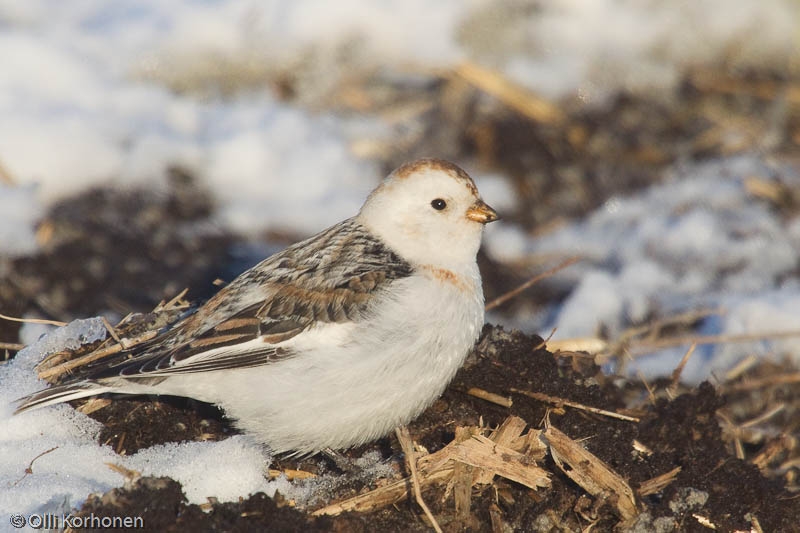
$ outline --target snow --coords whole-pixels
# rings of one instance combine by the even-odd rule
[[[0,441],[0,482],[4,488],[0,493],[0,514],[7,516],[13,512],[25,513],[68,510],[83,500],[91,491],[109,489],[119,484],[117,477],[108,469],[97,468],[104,462],[112,459],[111,449],[97,446],[95,438],[100,428],[99,424],[65,405],[43,410],[32,416],[13,416],[14,400],[40,389],[45,384],[36,380],[34,367],[44,355],[58,350],[61,345],[80,346],[79,337],[88,342],[105,337],[105,330],[100,320],[81,320],[59,329],[18,353],[12,361],[4,365],[0,374]],[[53,449],[35,460],[31,468],[34,473],[26,476],[25,471],[35,456]]]
[[[621,87],[632,92],[652,91],[673,87],[687,69],[713,64],[729,64],[743,69],[771,65],[781,69],[789,66],[797,50],[796,25],[800,10],[796,2],[776,0],[730,2],[724,0],[705,0],[701,2],[628,2],[617,0],[544,0],[535,3],[519,2],[489,2],[468,17],[462,38],[468,48],[486,64],[505,71],[512,79],[551,98],[577,96],[587,103],[601,104]]]
[[[373,165],[356,159],[350,154],[346,142],[336,134],[332,123],[318,118],[314,119],[302,111],[274,105],[256,110],[247,105],[232,105],[218,111],[214,126],[220,130],[210,140],[205,175],[222,207],[217,214],[221,224],[243,234],[248,234],[259,228],[288,229],[304,234],[311,234],[356,213],[367,194],[377,183],[377,173]]]
[[[98,184],[162,186],[165,167],[182,164],[203,178],[222,201],[220,223],[238,232],[257,234],[265,227],[292,228],[307,234],[350,214],[378,178],[376,165],[354,156],[347,133],[359,129],[341,118],[299,110],[275,101],[262,87],[288,68],[297,75],[301,101],[313,102],[345,77],[389,64],[422,68],[448,68],[465,59],[482,62],[551,97],[578,95],[588,101],[622,88],[631,90],[640,85],[671,87],[678,71],[721,59],[743,68],[771,63],[785,67],[796,50],[796,1],[778,0],[730,4],[724,1],[635,3],[612,0],[539,2],[534,10],[524,3],[444,0],[440,2],[351,0],[332,4],[318,0],[257,2],[253,0],[98,1],[0,0],[0,49],[4,50],[0,95],[0,162],[17,185],[38,184],[28,217],[12,222],[30,232],[31,219],[53,201]],[[19,253],[19,245],[1,240],[0,253]],[[230,85],[236,98],[225,96]]]
[[[101,318],[74,321],[66,326],[53,330],[17,354],[13,360],[3,365],[0,380],[0,484],[11,489],[0,490],[0,515],[42,513],[66,513],[83,502],[89,493],[106,491],[123,483],[122,476],[108,467],[107,462],[151,476],[167,476],[181,482],[188,502],[202,504],[211,496],[222,502],[234,501],[257,492],[264,492],[271,497],[277,490],[300,505],[323,494],[326,487],[333,487],[336,482],[333,476],[323,476],[316,480],[290,483],[284,478],[269,481],[266,474],[271,458],[262,446],[242,434],[217,442],[188,442],[157,445],[130,456],[119,456],[108,446],[98,445],[97,438],[101,427],[99,423],[64,404],[13,415],[16,399],[46,387],[46,383],[37,379],[34,367],[46,354],[105,338],[106,331]],[[379,456],[371,455],[356,462],[366,476],[387,475],[391,467],[382,463]],[[33,473],[24,473],[29,466]]]
[[[263,449],[244,436],[234,436],[218,442],[202,442],[172,443],[150,447],[120,461],[124,466],[140,472],[144,475],[159,476],[167,476],[180,482],[188,501],[195,503],[204,503],[210,495],[222,501],[237,501],[240,496],[245,497],[252,493],[262,491],[274,494],[274,489],[270,491],[264,476],[270,460]]]
[[[386,66],[446,70],[465,60],[477,61],[550,98],[577,98],[589,105],[601,105],[617,91],[656,91],[671,88],[685,71],[720,62],[745,71],[770,64],[780,71],[796,64],[798,4],[795,0],[672,2],[626,2],[618,0],[542,0],[537,3],[445,0],[438,2],[349,0],[342,2],[267,0],[122,0],[116,1],[0,0],[0,260],[36,252],[35,226],[53,202],[97,185],[162,188],[167,166],[186,166],[211,190],[218,207],[213,223],[248,236],[275,228],[308,235],[353,214],[379,178],[377,163],[358,157],[355,139],[382,137],[391,141],[389,127],[374,118],[349,119],[314,110],[343,78]],[[486,250],[495,260],[523,263],[532,256],[582,255],[585,259],[554,279],[573,288],[565,302],[537,315],[516,319],[527,331],[548,332],[555,326],[557,339],[592,335],[602,326],[613,335],[648,318],[712,306],[722,312],[703,320],[698,335],[757,334],[800,330],[800,285],[796,280],[800,219],[786,220],[747,193],[746,178],[777,179],[799,186],[798,169],[777,165],[758,153],[673,168],[661,184],[627,197],[616,197],[582,220],[545,235],[532,236],[502,220],[487,227]],[[108,461],[151,475],[168,475],[181,482],[191,502],[204,503],[209,495],[228,502],[258,491],[280,492],[303,502],[319,493],[314,485],[264,480],[270,459],[259,445],[239,436],[220,441],[162,445],[125,458],[96,443],[98,424],[63,404],[12,417],[13,400],[45,386],[35,379],[34,365],[48,352],[105,335],[101,322],[92,319],[60,329],[25,324],[21,339],[34,344],[0,367],[0,486],[0,514],[67,511],[89,495],[122,485],[122,477],[105,466]],[[761,340],[698,347],[682,376],[695,382],[724,370],[748,354],[800,358],[800,337],[769,337]],[[474,173],[484,199],[502,213],[519,209],[507,175]],[[661,351],[632,365],[650,375],[671,373],[687,345]],[[298,106],[278,101],[265,89],[280,72],[297,75]],[[368,471],[379,474],[388,468],[372,456]],[[336,483],[325,477],[316,487]]]
[[[43,214],[43,207],[36,197],[36,191],[34,186],[14,187],[0,183],[0,255],[11,257],[29,254],[35,251],[37,247],[34,228],[37,221]]]
[[[633,196],[613,198],[583,221],[533,239],[510,226],[487,229],[498,234],[498,239],[488,238],[487,252],[506,261],[521,261],[534,254],[556,257],[578,255],[585,259],[554,279],[576,286],[562,305],[544,315],[553,319],[526,325],[537,332],[558,328],[553,339],[593,336],[602,324],[612,339],[630,325],[643,323],[650,316],[666,316],[694,309],[722,308],[721,320],[707,320],[701,332],[705,335],[800,332],[800,291],[792,280],[798,264],[797,251],[800,247],[796,221],[787,220],[747,193],[746,180],[755,177],[771,181],[779,176],[785,183],[800,187],[800,174],[793,167],[779,167],[753,154],[675,168],[671,179]],[[800,363],[800,335],[751,343],[724,343],[697,351],[682,377],[691,382],[701,381],[715,371],[727,369],[750,353],[790,356]],[[688,346],[678,349],[662,351],[636,363],[630,370],[642,369],[649,376],[671,372]]]

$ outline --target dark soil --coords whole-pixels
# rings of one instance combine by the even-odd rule
[[[596,502],[546,458],[543,466],[552,473],[553,486],[536,492],[504,479],[474,490],[470,518],[466,523],[456,521],[452,498],[442,501],[443,488],[426,491],[426,500],[445,531],[494,531],[492,524],[504,523],[514,531],[580,531],[594,523],[594,531],[707,531],[692,515],[703,515],[723,531],[750,530],[749,514],[756,515],[764,531],[800,531],[796,517],[800,515],[800,500],[778,479],[767,479],[754,464],[735,458],[722,436],[716,413],[727,401],[706,383],[671,400],[661,399],[638,408],[639,424],[596,415],[570,408],[560,411],[523,395],[508,393],[511,388],[541,392],[608,410],[624,411],[623,391],[590,364],[573,365],[571,358],[556,357],[541,347],[542,339],[488,325],[477,347],[442,398],[409,426],[413,438],[432,452],[452,441],[456,426],[483,424],[492,427],[513,413],[539,428],[545,419],[590,450],[637,489],[641,483],[680,466],[678,477],[660,492],[638,499],[642,513],[635,524],[622,524],[612,505]],[[142,516],[147,524],[161,530],[247,531],[261,528],[278,531],[428,531],[415,502],[406,501],[370,514],[317,518],[258,493],[238,503],[213,503],[204,508],[186,504],[179,487],[172,480],[145,478],[132,485],[88,500],[80,514]],[[108,425],[102,439],[124,453],[162,442],[225,438],[232,429],[219,412],[184,401],[150,402],[144,399],[121,399],[93,415]],[[401,453],[394,438],[387,438],[349,453],[353,457],[375,448],[388,460],[398,461]],[[508,409],[465,394],[471,386],[513,397],[514,405]],[[342,483],[330,500],[343,499],[369,488],[356,479]],[[648,456],[633,450],[634,438],[653,452]],[[274,467],[298,467],[298,460],[282,459]],[[589,508],[590,515],[576,511]]]
[[[62,321],[105,313],[124,316],[131,312],[148,312],[159,300],[171,298],[185,288],[189,288],[194,298],[205,298],[217,291],[212,282],[223,273],[223,266],[230,261],[229,252],[236,239],[215,227],[209,220],[214,206],[208,194],[187,175],[174,168],[170,173],[167,191],[94,189],[55,204],[39,225],[38,238],[41,250],[35,255],[15,259],[4,269],[0,267],[0,304],[6,313],[16,316],[32,311],[43,317]],[[2,340],[7,341],[16,337],[17,323],[0,322]]]

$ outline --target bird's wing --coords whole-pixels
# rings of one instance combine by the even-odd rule
[[[413,267],[395,254],[354,219],[349,219],[329,229],[268,258],[238,277],[194,313],[140,349],[127,354],[125,359],[95,370],[88,379],[108,377],[146,378],[188,373],[258,366],[293,356],[293,352],[281,344],[313,326],[324,323],[343,323],[360,321],[377,294],[394,281],[412,275]]]

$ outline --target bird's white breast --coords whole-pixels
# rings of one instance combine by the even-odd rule
[[[470,266],[466,272],[452,275],[422,268],[412,276],[395,281],[387,290],[378,295],[363,318],[355,323],[321,325],[294,338],[283,345],[295,351],[297,355],[278,363],[206,377],[210,401],[221,405],[230,416],[238,419],[241,427],[261,438],[275,451],[296,450],[307,453],[325,448],[344,448],[374,440],[416,417],[439,396],[457,371],[479,335],[483,322],[483,299],[477,266]]]

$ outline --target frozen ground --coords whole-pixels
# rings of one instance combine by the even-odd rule
[[[35,251],[34,223],[54,201],[98,184],[163,187],[164,167],[179,164],[199,175],[220,203],[216,223],[239,233],[254,234],[268,228],[309,234],[354,213],[379,176],[377,163],[358,158],[351,149],[352,131],[387,132],[378,119],[364,118],[360,125],[333,115],[287,106],[259,88],[278,71],[295,68],[302,76],[300,101],[314,102],[344,73],[383,64],[449,67],[466,58],[482,62],[551,97],[574,97],[598,104],[617,89],[654,90],[672,87],[682,69],[725,59],[746,68],[767,61],[782,65],[796,49],[798,3],[792,0],[683,2],[545,1],[536,11],[523,2],[505,2],[487,16],[487,2],[392,2],[349,1],[333,10],[327,2],[249,1],[184,2],[4,1],[0,1],[0,63],[0,255],[17,256]],[[525,330],[545,333],[557,326],[557,338],[592,335],[601,323],[616,333],[632,321],[708,306],[725,308],[724,314],[704,321],[701,334],[765,333],[800,329],[800,287],[796,279],[800,222],[782,219],[748,194],[743,181],[753,176],[798,184],[798,171],[757,154],[672,169],[668,181],[629,198],[615,198],[581,222],[535,239],[509,224],[490,225],[486,249],[498,260],[514,260],[536,253],[585,255],[589,259],[562,276],[576,288],[562,306],[523,321]],[[192,502],[213,495],[224,501],[259,490],[274,491],[261,477],[266,461],[260,449],[238,436],[219,443],[195,443],[154,448],[124,459],[95,443],[96,424],[63,405],[12,419],[10,401],[42,386],[31,376],[42,350],[33,347],[0,369],[0,484],[0,514],[66,509],[83,501],[88,493],[120,485],[123,479],[104,465],[105,461],[180,480]],[[748,354],[800,355],[799,338],[701,348],[683,375],[694,382]],[[515,196],[503,176],[476,176],[486,200],[500,209],[513,206]],[[650,374],[672,371],[685,346],[648,358],[643,369]],[[56,448],[33,463],[34,476],[23,474],[37,454]],[[228,88],[231,71],[248,73]]]

